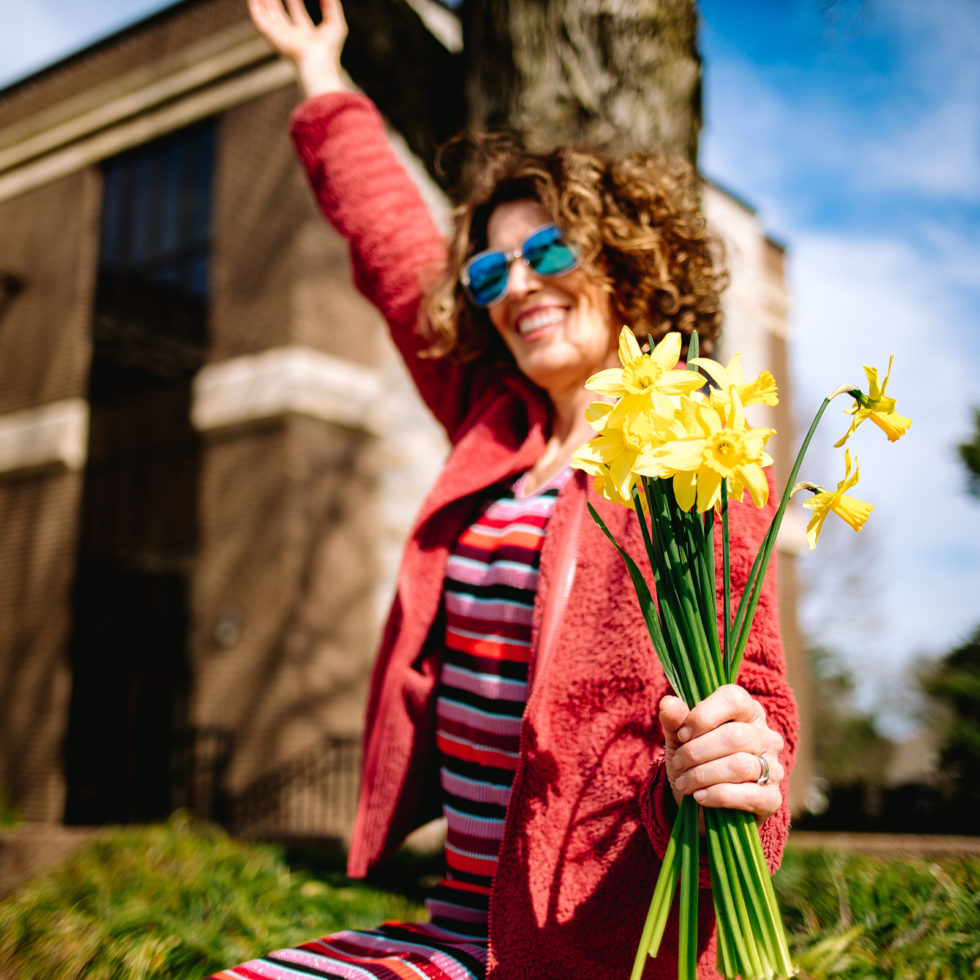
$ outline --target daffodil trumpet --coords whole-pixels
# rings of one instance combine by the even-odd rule
[[[743,409],[750,404],[777,404],[777,385],[768,370],[746,383],[737,354],[727,366],[699,356],[697,334],[690,338],[686,370],[676,368],[681,352],[680,334],[669,334],[645,354],[628,328],[623,329],[618,346],[622,368],[602,371],[587,382],[588,388],[616,401],[591,405],[587,417],[598,435],[574,454],[572,464],[592,475],[599,494],[635,510],[653,578],[653,589],[636,562],[617,542],[591,504],[592,518],[624,558],[651,641],[671,688],[691,707],[723,685],[736,682],[775,542],[808,447],[832,398],[845,393],[855,400],[849,437],[865,418],[870,418],[892,439],[900,436],[912,421],[898,415],[875,369],[865,367],[871,395],[850,384],[839,387],[823,400],[805,436],[733,614],[730,578],[728,501],[749,495],[756,506],[765,506],[769,493],[763,469],[773,463],[764,448],[774,430],[749,426]],[[630,980],[640,979],[648,956],[657,954],[679,884],[678,980],[695,980],[697,967],[698,885],[703,826],[718,932],[718,968],[723,977],[751,980],[795,975],[754,815],[745,811],[699,807],[692,796],[683,797],[641,935]],[[844,478],[835,492],[807,484],[815,496],[805,505],[815,513],[806,534],[812,548],[828,513],[836,513],[856,529],[865,522],[872,507],[845,494],[857,482],[857,463],[846,452]],[[720,515],[723,589],[722,625],[716,621],[715,514]]]

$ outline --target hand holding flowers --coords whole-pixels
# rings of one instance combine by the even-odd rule
[[[774,430],[749,426],[745,406],[777,403],[776,384],[768,371],[746,384],[737,354],[727,366],[697,355],[697,335],[691,337],[687,371],[676,369],[681,347],[680,334],[669,334],[646,355],[629,329],[624,327],[618,344],[622,368],[601,371],[586,386],[616,402],[592,404],[586,416],[598,434],[573,456],[573,464],[592,475],[597,492],[636,511],[653,577],[652,589],[632,557],[616,542],[591,504],[589,512],[626,562],[655,651],[677,697],[666,697],[660,705],[667,774],[679,809],[639,945],[631,980],[641,976],[647,955],[657,954],[676,887],[680,886],[678,971],[681,978],[696,977],[700,837],[703,830],[708,852],[718,931],[718,968],[724,977],[767,978],[794,974],[754,816],[771,816],[779,807],[781,736],[768,728],[762,707],[736,681],[776,538],[792,492],[807,488],[816,494],[807,505],[814,513],[806,534],[812,549],[829,512],[839,513],[856,531],[869,516],[872,507],[845,494],[858,481],[857,461],[845,453],[845,478],[833,493],[812,484],[794,485],[811,439],[831,399],[846,392],[855,400],[852,423],[838,447],[869,417],[894,442],[912,422],[898,413],[875,369],[865,368],[870,394],[846,384],[827,397],[814,417],[733,615],[728,530],[728,501],[749,495],[755,507],[765,507],[770,489],[763,469],[773,462],[764,449]],[[721,520],[723,607],[720,628],[716,618],[715,513]]]
[[[681,698],[666,696],[660,704],[660,720],[665,736],[665,767],[677,806],[689,794],[702,806],[725,807],[744,810],[763,820],[777,812],[782,802],[780,787],[784,773],[778,760],[783,744],[782,736],[768,727],[764,709],[743,687],[726,684],[689,710]],[[767,758],[770,779],[764,784],[758,784],[761,755]]]

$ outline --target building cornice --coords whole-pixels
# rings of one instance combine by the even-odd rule
[[[375,434],[382,432],[383,387],[379,371],[302,346],[275,348],[259,354],[235,358],[203,368],[194,378],[191,422],[200,433],[234,432],[238,433],[294,414]],[[0,476],[59,470],[80,470],[87,462],[90,407],[84,399],[72,398],[0,416]]]
[[[295,78],[289,64],[275,57],[247,20],[143,68],[126,73],[0,131],[0,200],[8,199],[147,141],[290,83]]]
[[[205,433],[251,425],[290,414],[297,414],[374,433],[382,431],[378,405],[383,391],[379,373],[371,368],[306,347],[292,346],[271,349],[259,354],[234,358],[204,367],[194,378],[191,418],[195,428]]]
[[[85,399],[73,398],[0,416],[0,475],[7,475],[53,469],[78,470],[84,465],[87,455],[89,407]]]

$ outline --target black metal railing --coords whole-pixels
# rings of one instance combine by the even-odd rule
[[[235,834],[249,836],[329,838],[346,839],[353,821],[358,790],[360,750],[359,738],[351,736],[326,736],[301,754],[263,775],[241,790],[230,792],[227,786],[227,771],[235,746],[231,731],[213,726],[186,729],[176,743],[171,784],[173,808],[187,808],[200,818],[222,824]]]
[[[358,738],[331,736],[325,738],[302,754],[260,778],[228,800],[226,824],[233,833],[244,835],[346,838],[349,834],[356,807],[359,778],[360,743]]]
[[[191,727],[180,732],[175,742],[171,775],[171,801],[173,809],[184,808],[203,819],[226,824],[227,798],[225,791],[225,774],[232,752],[234,735],[226,729],[217,727]]]

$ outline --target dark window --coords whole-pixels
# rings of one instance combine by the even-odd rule
[[[196,558],[200,441],[190,422],[193,376],[205,361],[209,296],[210,226],[215,137],[213,124],[206,121],[106,161],[89,392],[91,409],[76,572],[71,657],[73,686],[66,754],[67,795],[65,819],[71,823],[143,821],[165,817],[178,799],[170,779],[183,751],[190,678],[187,644],[190,625],[190,583]]]
[[[98,284],[95,313],[95,342],[97,354],[120,369],[128,368],[147,383],[154,378],[168,382],[189,376],[200,367],[206,342],[209,287],[210,226],[214,161],[214,126],[210,119],[112,158],[103,165],[104,182]]]

